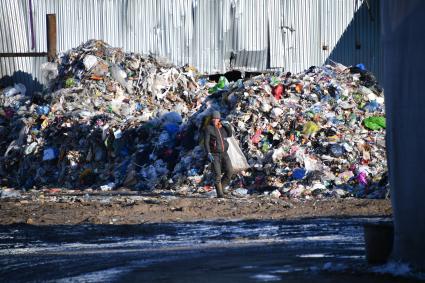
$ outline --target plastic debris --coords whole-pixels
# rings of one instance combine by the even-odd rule
[[[333,144],[332,146],[331,144],[330,151],[334,157],[339,157],[343,156],[344,152],[344,148],[341,145],[337,144]]]
[[[229,83],[226,77],[222,76],[219,79],[218,83],[213,87],[210,90],[209,88],[209,93],[216,93],[216,92],[225,90],[225,89],[229,84]]]
[[[321,128],[318,125],[311,121],[308,121],[304,126],[303,130],[303,134],[310,135],[318,131]]]
[[[113,190],[116,186],[116,184],[112,182],[109,183],[105,185],[100,186],[101,191],[109,191]]]
[[[44,150],[43,155],[43,161],[47,161],[55,159],[57,156],[57,150],[53,148],[48,148]]]
[[[386,127],[386,122],[385,117],[377,116],[372,116],[374,117],[369,117],[365,119],[364,118],[363,124],[364,122],[365,127],[371,130],[376,130],[385,129]]]
[[[20,191],[12,189],[4,189],[0,190],[0,197],[3,198],[19,198],[21,195]]]
[[[282,195],[281,194],[279,190],[275,190],[271,192],[270,195],[271,197],[278,198]]]
[[[43,78],[47,81],[51,81],[57,78],[58,74],[58,67],[56,63],[48,62],[44,63],[43,63],[40,68],[42,73]]]
[[[248,194],[248,190],[244,188],[239,188],[235,190],[231,193],[234,195],[237,196],[246,196]]]
[[[306,171],[305,169],[301,168],[298,168],[294,169],[294,170],[292,174],[292,178],[296,180],[299,180],[304,178]]]
[[[26,88],[23,84],[19,83],[17,85],[16,83],[13,87],[9,87],[4,90],[3,91],[3,95],[7,97],[9,97],[14,96],[18,94],[25,95],[26,93]]]
[[[91,70],[97,63],[98,61],[96,56],[92,55],[89,55],[84,58],[83,63],[87,71]]]

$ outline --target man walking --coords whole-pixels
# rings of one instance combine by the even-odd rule
[[[204,142],[205,150],[211,163],[212,163],[217,195],[218,199],[224,197],[223,188],[225,188],[229,185],[232,172],[231,162],[227,153],[228,145],[226,138],[233,136],[232,135],[232,129],[230,125],[227,121],[221,121],[220,111],[213,111],[212,116],[211,123],[206,126],[204,134]],[[222,181],[222,173],[224,170],[224,176]]]

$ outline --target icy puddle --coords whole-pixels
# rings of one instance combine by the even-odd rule
[[[419,277],[411,277],[408,271],[395,277],[381,268],[366,266],[362,224],[390,221],[384,218],[362,218],[340,219],[321,218],[295,221],[254,221],[177,223],[111,226],[113,225],[43,226],[16,225],[0,226],[0,277],[3,282],[37,282],[41,281],[60,282],[267,282],[340,282],[342,280],[356,282],[360,280],[367,282],[415,282]]]

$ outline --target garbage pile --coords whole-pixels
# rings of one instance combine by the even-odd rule
[[[41,94],[27,95],[22,84],[7,88],[0,92],[0,186],[25,188],[57,186],[74,189],[91,187],[110,190],[123,186],[143,190],[150,190],[155,188],[179,190],[193,193],[209,190],[213,184],[211,173],[202,145],[202,130],[213,110],[219,110],[231,124],[252,169],[238,174],[231,184],[234,194],[245,195],[251,193],[269,194],[275,197],[343,197],[348,196],[378,198],[385,197],[388,191],[384,136],[385,122],[383,93],[372,74],[361,65],[348,68],[339,64],[311,68],[299,74],[284,73],[272,75],[266,74],[229,83],[224,76],[217,83],[210,81],[190,66],[176,67],[162,59],[126,52],[97,40],[91,40],[61,55],[55,63],[46,63],[41,70],[50,81],[48,88]]]
[[[375,198],[383,198],[389,196],[385,149],[385,123],[383,91],[372,74],[361,65],[349,68],[336,63],[331,66],[313,67],[299,74],[262,75],[238,82],[228,83],[223,76],[211,92],[218,97],[212,104],[201,109],[213,108],[219,110],[234,127],[238,139],[251,167],[233,183],[235,195],[245,195],[252,191],[262,192],[273,197],[305,198],[338,197],[345,197],[349,196]],[[174,172],[174,176],[188,172],[193,175],[188,177],[198,183],[205,175],[206,171],[196,171],[194,166],[183,166],[184,170]],[[188,178],[179,178],[185,182]]]

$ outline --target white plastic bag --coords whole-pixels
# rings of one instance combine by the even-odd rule
[[[97,63],[98,61],[96,56],[92,55],[88,55],[84,57],[83,63],[84,65],[86,70],[88,71],[92,69]]]
[[[20,83],[16,83],[18,84],[14,84],[14,87],[9,87],[3,90],[4,95],[7,97],[16,96],[14,95],[21,93],[19,94],[25,95],[26,91],[26,86]]]
[[[231,162],[232,170],[234,172],[238,172],[246,170],[250,167],[243,153],[240,148],[236,139],[232,136],[232,137],[226,139],[229,145],[227,152]]]
[[[48,62],[41,64],[40,68],[41,70],[42,76],[49,84],[52,80],[56,79],[59,73],[58,70],[58,65],[55,63]]]

